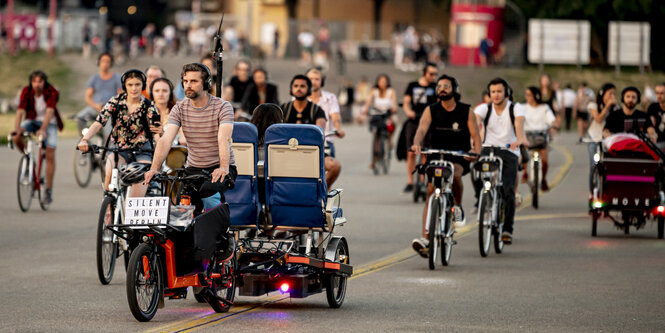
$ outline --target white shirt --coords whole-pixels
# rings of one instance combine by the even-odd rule
[[[340,113],[340,109],[337,97],[332,93],[321,89],[321,96],[317,104],[320,107],[324,110],[326,117],[326,121],[325,132],[331,132],[335,130],[332,119],[331,115],[335,113]],[[330,142],[334,142],[334,136],[330,136],[325,139]]]
[[[590,124],[587,132],[592,141],[601,142],[603,138],[602,135],[605,124],[605,118],[601,122],[597,122],[594,117],[591,116],[591,109],[593,109],[600,113],[603,110],[599,110],[596,102],[591,101],[588,105],[589,115]]]
[[[35,101],[36,120],[42,122],[43,122],[44,118],[45,118],[47,106],[45,101],[44,94],[43,94],[38,97],[34,97]],[[57,122],[55,116],[53,116],[50,120],[49,124],[57,124]]]
[[[311,47],[313,44],[314,40],[314,36],[312,33],[308,32],[301,32],[298,37],[298,40],[303,47]]]
[[[571,89],[567,88],[565,90],[564,88],[562,95],[563,99],[562,104],[564,108],[573,108],[577,95],[575,91]]]
[[[525,131],[545,131],[549,129],[554,123],[556,119],[549,105],[545,104],[541,104],[534,106],[528,105],[530,104],[525,104],[525,111],[526,109],[524,128]]]
[[[518,140],[517,138],[511,122],[509,110],[512,102],[508,101],[501,115],[497,114],[494,106],[492,106],[492,114],[485,130],[485,137],[484,146],[497,146],[504,147]],[[484,103],[477,106],[474,111],[475,114],[480,117],[483,122],[488,113],[488,109],[487,104]],[[514,107],[514,114],[515,118],[522,116],[523,118],[525,115],[525,107],[517,102]],[[519,149],[511,151],[519,157]]]

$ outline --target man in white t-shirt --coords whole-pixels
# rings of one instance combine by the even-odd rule
[[[489,147],[508,147],[510,151],[503,149],[494,153],[503,160],[502,178],[503,188],[503,199],[505,203],[505,216],[502,239],[505,244],[511,244],[513,229],[515,209],[515,189],[518,165],[519,145],[529,145],[523,129],[525,118],[525,111],[523,105],[511,103],[512,91],[506,80],[500,78],[494,78],[488,85],[488,89],[492,103],[482,104],[476,107],[474,111],[477,117],[478,123],[484,125],[481,133],[484,139],[483,144],[484,148],[481,154],[485,155],[490,151]]]

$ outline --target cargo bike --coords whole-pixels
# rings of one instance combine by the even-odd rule
[[[591,236],[597,236],[597,227],[600,217],[608,217],[618,229],[623,230],[625,234],[629,234],[631,226],[638,230],[646,226],[648,220],[655,220],[657,224],[657,235],[660,240],[664,237],[665,217],[665,197],[663,179],[664,175],[663,164],[665,154],[653,144],[643,132],[636,132],[637,138],[644,143],[642,152],[634,151],[606,151],[599,148],[594,157],[595,164],[592,176],[592,190],[590,204],[590,213],[592,217],[592,223]]]

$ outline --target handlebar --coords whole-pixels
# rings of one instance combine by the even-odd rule
[[[94,153],[99,153],[100,151],[117,152],[126,152],[130,151],[135,152],[154,152],[154,150],[152,149],[136,148],[128,148],[108,147],[104,147],[91,144],[92,145],[87,145],[89,146],[89,150],[87,152],[83,152],[83,154]],[[79,150],[78,145],[75,150]]]
[[[472,152],[467,152],[460,150],[455,151],[451,150],[436,149],[428,148],[423,148],[425,149],[421,149],[421,154],[429,155],[436,154],[440,154],[456,156],[465,157],[476,157],[480,156],[479,154]]]
[[[330,132],[325,132],[324,137],[337,136],[339,133],[336,129]]]
[[[222,182],[217,182],[213,183],[210,181],[212,177],[211,173],[205,170],[201,170],[200,174],[185,175],[181,175],[171,176],[165,173],[159,173],[153,176],[153,180],[158,181],[174,181],[172,182],[181,181],[185,182],[204,181],[198,190],[200,192],[209,192],[209,191],[222,193],[228,190],[233,189],[235,182],[230,178],[226,176]]]

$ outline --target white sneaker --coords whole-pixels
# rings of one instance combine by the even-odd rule
[[[465,215],[461,206],[456,205],[454,206],[453,207],[453,216],[455,224],[455,226],[459,227],[460,226],[464,226],[466,223]]]
[[[417,238],[412,241],[412,246],[413,248],[421,257],[426,258],[428,257],[427,253],[428,249],[428,240],[427,240],[423,238]]]
[[[127,251],[129,248],[128,244],[126,240],[118,236],[119,246],[122,251]]]

